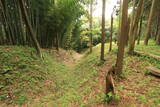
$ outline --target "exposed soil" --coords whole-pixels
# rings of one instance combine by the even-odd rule
[[[54,59],[63,64],[69,68],[74,68],[75,65],[80,61],[83,56],[83,54],[77,53],[73,51],[68,50],[68,51],[61,49],[59,51],[51,50],[49,50],[50,53],[54,53],[55,55],[54,54]]]

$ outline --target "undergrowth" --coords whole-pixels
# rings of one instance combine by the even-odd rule
[[[51,66],[53,66],[51,58],[47,53],[43,53],[44,58],[43,60],[38,57],[34,54],[35,52],[35,50],[31,48],[27,47],[19,47],[13,46],[15,47],[9,46],[1,46],[0,49],[0,101],[4,103],[4,102],[8,104],[20,104],[20,105],[24,104],[28,101],[30,101],[38,95],[39,93],[44,91],[44,82],[48,77],[52,71],[50,67]]]
[[[56,91],[45,96],[41,98],[41,102],[40,102],[34,105],[39,105],[44,106],[45,102],[47,102],[48,106],[61,107],[68,107],[77,106],[82,107],[90,105],[104,100],[104,93],[100,92],[93,95],[92,96],[92,97],[90,96],[94,90],[98,88],[103,88],[101,87],[96,87],[97,83],[99,80],[99,78],[97,78],[97,75],[99,71],[97,65],[99,62],[99,56],[96,51],[91,54],[86,54],[79,63],[76,64],[74,68],[66,70],[66,69],[60,71],[62,72],[55,72],[54,76],[56,87]]]
[[[96,103],[101,102],[107,101],[111,98],[116,97],[119,101],[124,93],[114,96],[109,94],[107,98],[103,91],[104,87],[103,85],[98,85],[99,80],[100,82],[101,77],[97,77],[101,71],[98,69],[104,64],[108,64],[108,61],[112,61],[109,63],[113,64],[115,63],[116,55],[117,51],[116,46],[114,43],[112,52],[108,53],[108,49],[105,49],[105,62],[103,63],[100,62],[100,44],[94,47],[93,51],[90,55],[87,51],[83,58],[71,69],[67,67],[67,66],[57,62],[52,56],[57,56],[53,54],[55,53],[47,53],[44,49],[43,53],[44,59],[38,58],[35,54],[35,50],[31,48],[27,47],[18,47],[6,46],[0,47],[0,103],[4,103],[14,105],[22,105],[26,104],[32,107],[42,107],[46,106],[48,107],[52,106],[57,107],[74,107],[72,106],[81,107],[85,107],[96,104]],[[128,78],[136,73],[140,73],[142,76],[146,76],[147,78],[143,80],[138,84],[131,83],[135,89],[146,87],[152,78],[145,75],[146,70],[145,67],[150,65],[154,65],[160,67],[159,61],[158,63],[157,60],[153,60],[143,57],[129,57],[126,53],[125,57],[124,68],[123,74],[126,80]],[[149,88],[145,92],[145,94],[136,94],[131,92],[127,95],[134,96],[137,101],[141,103],[146,104],[150,101],[153,106],[159,103],[158,95],[160,91],[156,88]],[[123,91],[126,86],[123,84],[119,84],[116,88],[119,92]],[[110,47],[106,43],[105,48]],[[138,82],[140,78],[132,82]],[[62,57],[63,60],[63,56],[59,56],[57,57]]]

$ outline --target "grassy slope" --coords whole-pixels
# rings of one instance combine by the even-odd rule
[[[159,45],[155,45],[155,41],[151,40],[150,40],[148,45],[146,47],[143,43],[143,41],[141,41],[140,45],[136,45],[135,50],[150,54],[156,55],[160,56],[160,46]],[[141,57],[141,60],[146,60],[144,61],[150,62],[150,65],[154,66],[160,69],[160,61],[158,60],[157,60],[150,58],[145,57]]]
[[[116,86],[117,94],[120,96],[122,105],[137,107],[137,106],[150,107],[156,107],[160,106],[160,86],[159,82],[160,82],[159,78],[149,75],[147,74],[149,73],[146,69],[146,67],[151,66],[151,65],[156,67],[160,68],[160,61],[150,58],[142,56],[141,57],[133,56],[127,56],[126,54],[124,62],[124,70],[123,74],[124,76],[124,80],[122,80],[116,83]],[[136,45],[136,50],[151,54],[160,55],[160,47],[156,45],[155,45],[153,41],[150,41],[148,46],[143,45],[142,41],[140,45]]]
[[[160,89],[159,91],[160,86],[159,82],[160,82],[159,78],[149,75],[148,74],[148,70],[147,72],[146,67],[152,65],[152,63],[144,58],[143,57],[139,57],[133,56],[135,57],[126,57],[124,63],[125,61],[123,76],[124,74],[124,79],[121,79],[123,80],[117,82],[116,85],[117,94],[120,96],[121,100],[121,104],[123,105],[136,107],[140,106],[147,107],[156,107],[160,106]]]
[[[104,82],[105,78],[105,74],[99,70],[102,66],[106,65],[110,65],[115,63],[116,53],[115,49],[110,53],[105,52],[106,57],[106,61],[104,65],[100,66],[99,58],[100,48],[100,44],[94,48],[94,49],[92,54],[85,54],[81,61],[79,62],[71,69],[66,66],[55,61],[51,56],[44,52],[44,60],[40,60],[33,54],[31,54],[34,50],[30,48],[16,47],[0,47],[0,57],[1,61],[0,64],[4,70],[0,71],[2,72],[6,71],[8,68],[12,71],[4,76],[0,75],[2,80],[0,82],[1,89],[0,93],[0,100],[8,103],[17,104],[24,104],[31,107],[67,107],[87,107],[89,106],[98,107],[105,98],[104,92],[105,86]],[[149,105],[155,107],[160,103],[159,98],[160,93],[157,87],[159,87],[159,80],[152,76],[145,75],[146,71],[145,67],[152,64],[149,59],[147,60],[142,57],[128,57],[126,54],[125,60],[124,75],[125,79],[120,81],[121,82],[116,82],[116,92],[120,99],[118,106],[126,105],[126,107],[129,105],[137,106],[141,104],[146,106]],[[8,96],[8,92],[12,92],[13,98],[11,99],[5,97]],[[13,82],[6,84],[8,80]],[[63,56],[58,56],[62,57],[63,60]],[[108,47],[108,45],[105,46]]]
[[[98,91],[97,89],[102,89],[102,87],[97,87],[97,82],[99,79],[97,76],[99,72],[97,64],[99,60],[99,55],[96,53],[100,53],[95,49],[94,53],[90,55],[86,55],[84,59],[78,63],[74,68],[70,69],[54,60],[50,55],[45,52],[43,53],[44,57],[44,61],[38,58],[34,55],[34,51],[32,48],[24,47],[17,47],[5,46],[0,48],[0,57],[1,63],[0,61],[1,73],[8,71],[8,73],[1,75],[0,82],[0,99],[2,106],[8,106],[5,104],[10,104],[10,106],[19,105],[23,105],[37,107],[46,106],[50,107],[51,106],[57,107],[80,106],[88,105],[96,103],[103,100],[103,96],[104,96],[102,92],[96,93]],[[58,56],[62,57],[63,60],[63,56]],[[96,90],[96,92],[92,91]]]
[[[147,53],[154,54],[155,55],[159,55],[160,57],[160,46],[159,45],[155,45],[155,41],[151,40],[150,40],[148,45],[146,45],[148,46],[144,45],[143,41],[140,42],[140,45],[136,45],[136,46],[135,50],[140,51]]]
[[[0,99],[1,103],[12,104],[24,104],[29,101],[32,101],[38,97],[43,95],[47,93],[45,92],[50,90],[55,85],[53,82],[54,72],[59,71],[63,71],[65,68],[59,64],[52,60],[52,57],[46,53],[43,53],[44,59],[44,60],[38,58],[34,53],[35,53],[34,49],[26,47],[21,47],[1,46],[0,49],[0,95]],[[6,74],[1,74],[4,73],[7,72]]]
[[[99,49],[100,48],[95,48],[94,52],[92,54],[88,55],[86,54],[82,60],[78,63],[76,64],[74,68],[67,70],[69,71],[56,72],[55,81],[57,86],[56,91],[45,96],[40,99],[40,102],[36,102],[38,103],[33,105],[34,106],[45,106],[52,107],[50,106],[59,107],[81,107],[95,104],[98,102],[102,102],[102,101],[104,98],[104,93],[100,91],[98,93],[98,90],[101,90],[105,87],[97,87],[97,82],[101,79],[97,77],[99,70],[97,65],[99,62],[99,54],[96,54],[100,52],[95,50]]]
[[[85,55],[83,59],[78,63],[72,71],[68,71],[68,73],[64,74],[67,76],[63,78],[66,84],[62,83],[62,87],[59,88],[57,92],[46,96],[41,99],[45,102],[41,102],[42,106],[46,105],[50,107],[50,106],[54,105],[56,107],[75,107],[73,106],[80,107],[87,107],[91,106],[96,107],[101,107],[102,105],[101,103],[105,100],[107,100],[104,94],[105,85],[104,83],[105,77],[105,73],[103,73],[99,70],[104,67],[102,66],[107,66],[115,63],[116,53],[115,45],[114,44],[114,49],[111,53],[105,52],[106,58],[105,56],[106,61],[104,65],[101,65],[99,61],[100,51],[100,45],[99,45],[94,48],[93,54],[89,54],[85,53]],[[131,105],[134,107],[142,105],[147,107],[148,106],[154,106],[152,107],[159,105],[160,101],[159,97],[160,90],[158,90],[159,84],[159,80],[156,78],[152,76],[146,75],[147,72],[145,67],[153,64],[151,59],[147,59],[143,57],[129,57],[125,54],[125,61],[124,74],[124,79],[121,80],[116,82],[116,88],[117,98],[119,98],[119,102],[116,106],[120,107],[124,106],[127,107]],[[60,73],[62,74],[57,75],[61,76],[65,73]],[[55,97],[54,101],[51,100]],[[108,44],[105,46],[108,47]]]

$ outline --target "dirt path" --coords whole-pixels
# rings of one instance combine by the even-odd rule
[[[71,50],[65,51],[67,50],[60,49],[59,52],[55,51],[56,50],[51,50],[48,52],[56,54],[54,55],[54,59],[55,59],[59,62],[66,66],[70,69],[73,69],[76,64],[82,59],[83,55],[84,54],[80,54],[74,51],[69,51]]]
[[[74,52],[70,53],[70,54],[67,60],[64,60],[63,64],[67,66],[68,68],[73,69],[80,60],[82,59],[83,55],[84,54],[75,53],[77,52]]]
[[[156,107],[160,106],[158,98],[160,98],[160,92],[158,89],[160,86],[159,84],[160,80],[157,78],[153,76],[146,76],[144,71],[145,71],[146,66],[150,66],[148,62],[144,61],[137,57],[126,57],[125,59],[124,72],[124,76],[125,78],[119,81],[116,81],[116,85],[115,88],[116,94],[119,98],[119,100],[118,104],[114,104],[106,105],[101,101],[102,102],[97,102],[88,106],[89,107],[131,107],[129,106],[138,107],[150,107],[156,105],[155,107]],[[88,79],[87,82],[82,83],[82,89],[90,89],[92,90],[86,94],[87,95],[82,97],[81,101],[85,103],[90,102],[89,100],[93,99],[95,97],[100,94],[105,93],[105,76],[107,71],[115,62],[115,55],[109,55],[105,58],[108,59],[103,66],[99,66],[95,65],[91,66],[94,67],[99,68],[98,72],[95,76],[91,78],[82,77],[80,78]],[[58,53],[56,57],[59,61],[72,71],[73,71],[76,66],[76,64],[80,62],[81,59],[82,61],[83,54],[79,54],[74,52],[71,52],[61,51],[61,53]],[[93,71],[89,72],[86,72],[87,70],[83,68],[81,73],[87,75],[87,73],[91,73]],[[92,83],[92,79],[97,80],[94,85],[94,83]],[[76,106],[73,102],[73,104],[75,106],[70,106],[72,107]]]

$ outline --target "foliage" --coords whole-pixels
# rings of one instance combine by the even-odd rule
[[[31,48],[25,47],[20,47],[2,46],[4,47],[0,47],[0,61],[1,59],[0,66],[0,101],[4,101],[8,104],[12,103],[17,104],[23,104],[30,99],[34,98],[36,94],[37,94],[42,91],[43,93],[44,81],[48,78],[50,78],[48,76],[53,73],[53,70],[51,70],[50,66],[53,66],[49,56],[45,53],[44,54],[44,60],[39,59],[34,53],[35,50]],[[34,91],[30,91],[33,90],[34,88]]]
[[[58,41],[61,47],[66,48],[72,48],[70,43],[72,39],[72,33],[75,27],[76,23],[80,23],[78,21],[85,12],[84,8],[85,2],[82,0],[46,0],[48,1],[40,0],[24,0],[25,4],[26,4],[25,7],[32,27],[37,36],[37,39],[41,47],[46,48],[56,46],[55,40],[56,41]],[[4,11],[2,15],[2,20],[0,20],[1,25],[0,32],[2,34],[0,44],[7,45],[7,44],[16,45],[27,45],[32,46],[32,42],[31,42],[28,30],[26,28],[22,18],[23,18],[19,6],[18,0],[7,0],[3,2],[2,3]],[[4,20],[8,21],[6,23],[2,23],[3,21]],[[14,12],[12,12],[8,10],[12,10]],[[14,23],[16,23],[15,26],[14,25],[13,27]],[[80,28],[81,24],[79,24]],[[58,35],[58,39],[56,39],[57,37]]]
[[[75,24],[78,23],[80,17],[84,14],[84,10],[81,4],[80,5],[80,1],[70,0],[56,0],[55,5],[54,3],[48,12],[47,20],[47,24],[50,32],[49,37],[52,37],[53,40],[57,34],[58,35],[60,46],[66,48],[67,50],[68,46],[70,48],[72,48],[70,43],[72,39],[72,33],[74,29],[77,25],[79,25],[78,27],[82,26],[80,25],[82,24]],[[80,36],[79,34],[78,37]],[[76,33],[78,33],[77,31]]]
[[[120,99],[119,96],[116,95],[111,92],[109,92],[108,94],[107,92],[105,99],[104,97],[105,102],[109,103],[111,100],[119,100]]]

